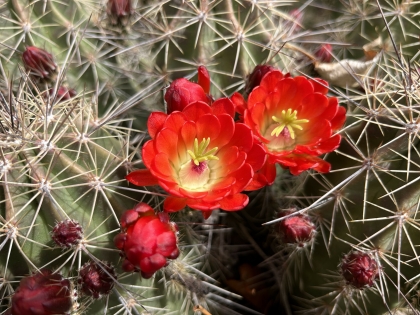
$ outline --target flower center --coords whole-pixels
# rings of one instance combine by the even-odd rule
[[[196,166],[199,166],[201,162],[209,160],[216,160],[220,159],[217,156],[213,155],[218,149],[218,147],[214,147],[214,148],[206,152],[208,146],[210,142],[210,138],[208,137],[207,139],[203,139],[200,144],[198,144],[198,140],[199,139],[195,138],[194,143],[194,149],[193,151],[189,150],[187,150],[188,154],[190,155],[192,160]]]
[[[307,119],[297,119],[297,111],[295,110],[294,109],[293,113],[291,108],[290,108],[286,111],[287,110],[282,110],[281,117],[272,116],[272,118],[275,122],[279,123],[279,126],[272,130],[271,135],[271,136],[275,135],[277,137],[287,128],[288,132],[290,135],[291,139],[295,139],[295,133],[294,128],[301,130],[304,129],[299,125],[301,124],[309,122],[309,120]]]

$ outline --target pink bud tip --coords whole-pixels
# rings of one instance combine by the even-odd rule
[[[210,82],[211,84],[209,72],[205,66],[199,66],[198,69],[198,83],[203,89],[206,94],[209,94],[210,92]]]

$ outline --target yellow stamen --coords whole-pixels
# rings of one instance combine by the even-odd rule
[[[295,110],[294,109],[293,113],[291,108],[289,108],[286,113],[286,110],[282,110],[281,117],[279,118],[275,116],[272,116],[272,119],[279,124],[271,133],[271,136],[275,135],[277,138],[286,127],[289,132],[291,139],[295,139],[295,133],[294,128],[301,130],[303,130],[302,126],[300,126],[300,124],[309,122],[309,120],[307,119],[297,119],[297,111]]]
[[[188,153],[191,157],[195,165],[199,166],[199,163],[208,160],[218,160],[220,159],[216,156],[212,154],[218,150],[218,147],[216,147],[207,152],[206,151],[207,148],[210,142],[210,138],[208,137],[207,139],[203,139],[200,144],[198,144],[198,140],[199,139],[195,138],[194,143],[194,151],[188,150],[187,151]]]

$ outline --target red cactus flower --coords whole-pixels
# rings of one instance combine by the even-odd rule
[[[91,296],[95,299],[97,299],[104,295],[108,295],[112,289],[114,285],[114,281],[116,278],[116,274],[114,268],[108,263],[106,263],[89,261],[81,267],[79,271],[79,275],[78,282],[81,287],[81,291],[86,295]]]
[[[76,221],[67,219],[69,220],[58,222],[52,231],[51,236],[54,242],[59,246],[65,249],[67,249],[78,245],[83,238],[83,230],[80,224]]]
[[[200,101],[209,104],[211,103],[210,98],[208,95],[210,88],[210,78],[207,70],[203,65],[198,68],[198,84],[190,81],[184,78],[177,79],[172,82],[166,92],[164,97],[167,104],[167,113],[169,114],[175,111],[181,111],[188,105],[192,103]]]
[[[315,51],[315,55],[319,61],[323,62],[328,63],[331,61],[332,57],[332,46],[329,44],[323,44]]]
[[[124,25],[127,21],[127,19],[131,16],[132,12],[132,5],[131,0],[108,0],[107,7],[107,13],[111,20],[111,24],[116,24],[120,23]]]
[[[284,76],[280,71],[270,71],[263,78],[260,85],[250,93],[247,103],[237,92],[232,98],[239,111],[243,111],[245,124],[251,127],[254,133],[263,144],[269,157],[267,163],[271,164],[276,163],[289,168],[292,174],[297,175],[308,169],[314,169],[320,172],[329,172],[330,164],[317,156],[335,150],[339,145],[341,138],[339,134],[333,135],[345,122],[345,108],[338,105],[338,100],[334,97],[326,97],[328,83],[320,79],[310,80],[301,76],[293,78]]]
[[[122,232],[114,238],[114,242],[117,248],[121,250],[125,258],[122,267],[124,271],[129,272],[139,270],[144,278],[149,278],[157,271],[167,264],[167,259],[176,259],[179,255],[179,250],[177,246],[177,239],[175,233],[177,228],[172,224],[168,222],[162,222],[159,216],[155,214],[153,209],[145,203],[139,203],[133,210],[129,210],[124,213],[120,221]]]
[[[56,63],[54,61],[53,56],[44,50],[33,46],[28,46],[25,50],[22,55],[23,62],[26,69],[33,75],[42,79],[46,79],[50,78],[52,74],[56,71],[57,67]]]
[[[301,247],[306,243],[310,242],[314,238],[316,228],[312,221],[307,216],[301,215],[295,215],[287,218],[279,222],[277,226],[277,230],[281,236],[284,243],[295,244]],[[289,212],[285,214],[290,214]]]
[[[19,286],[12,297],[11,308],[8,310],[9,314],[16,315],[61,315],[69,314],[73,304],[71,293],[71,288],[70,281],[63,278],[60,274],[47,270],[41,270],[40,272],[22,279]]]
[[[234,105],[229,99],[223,98],[216,101],[210,106],[202,102],[197,102],[189,105],[181,112],[174,112],[169,115],[159,112],[155,112],[150,115],[148,122],[148,130],[152,139],[145,144],[142,151],[143,161],[147,169],[134,171],[125,178],[133,184],[141,186],[154,185],[158,184],[171,195],[164,201],[164,210],[170,212],[179,211],[187,205],[194,209],[204,211],[204,216],[208,217],[213,209],[220,208],[224,210],[233,211],[241,209],[248,203],[248,197],[240,192],[251,187],[254,172],[262,167],[266,159],[266,155],[262,146],[254,143],[252,131],[249,127],[242,123],[235,123],[233,118],[234,112]],[[253,186],[252,190],[261,188]]]
[[[370,254],[358,251],[354,251],[344,256],[341,265],[341,273],[345,279],[348,284],[356,288],[361,289],[365,287],[372,287],[375,280],[379,275],[379,269],[378,265],[375,260]]]

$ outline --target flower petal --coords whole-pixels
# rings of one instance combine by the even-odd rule
[[[166,129],[167,128],[173,130],[174,132],[178,132],[182,126],[186,121],[186,119],[185,115],[181,112],[175,112],[170,115],[167,118],[164,125]]]
[[[248,152],[252,147],[253,145],[253,134],[250,128],[244,124],[242,123],[236,123],[236,126],[235,131],[229,143],[229,145],[237,146],[239,150]]]
[[[275,91],[277,90],[279,81],[284,78],[283,74],[279,71],[277,70],[273,70],[264,75],[264,76],[261,81],[260,86],[264,88],[267,91]],[[252,92],[251,94],[257,89],[255,88]]]
[[[263,146],[259,144],[254,144],[251,150],[247,153],[247,157],[246,162],[250,164],[254,171],[256,171],[260,169],[264,164],[266,160],[267,156],[265,150]]]
[[[183,112],[186,117],[187,120],[197,121],[200,117],[206,114],[210,114],[211,112],[211,107],[207,104],[203,102],[197,101],[199,102],[194,102],[190,104],[184,108]]]
[[[223,131],[219,133],[219,134],[216,138],[212,138],[211,141],[212,145],[216,146],[220,148],[224,146],[229,142],[233,135],[235,130],[235,125],[236,125],[233,119],[228,115],[225,114],[217,116],[221,127],[222,126]]]
[[[204,197],[207,196],[208,192],[206,191],[191,191],[184,189],[181,187],[179,187],[179,190],[181,194],[187,198],[195,199],[199,199]]]
[[[175,170],[173,169],[169,156],[163,153],[160,153],[155,156],[151,169],[151,170],[155,176],[161,178],[159,179],[172,180],[176,175]]]
[[[344,125],[346,118],[346,110],[343,106],[339,106],[339,107],[335,116],[331,121],[331,128],[334,132],[335,131],[339,129]]]
[[[304,171],[309,169],[313,169],[317,171],[322,173],[326,173],[330,171],[331,165],[327,162],[323,160],[316,156],[301,154],[291,154],[286,157],[283,157],[284,160],[288,159],[294,162],[295,166],[290,166],[290,173],[294,175],[298,175]]]
[[[332,135],[330,122],[324,119],[319,119],[316,123],[310,124],[309,128],[307,128],[302,131],[297,131],[297,145],[312,145],[316,144],[320,140],[329,138]]]
[[[127,181],[128,181],[133,184],[139,186],[144,186],[157,185],[158,183],[158,179],[154,176],[152,174],[149,169],[143,169],[141,170],[137,170],[130,173],[125,177]]]
[[[233,173],[232,172],[232,176],[234,176],[236,180],[235,184],[232,187],[232,192],[234,193],[238,193],[244,190],[246,186],[250,183],[253,177],[254,173],[251,166],[248,164],[244,164],[243,166]]]
[[[149,168],[151,165],[154,157],[157,153],[155,149],[155,144],[154,140],[148,140],[144,145],[142,149],[142,157],[144,165]]]
[[[268,93],[267,92],[265,89],[259,86],[255,88],[254,89],[251,93],[248,98],[248,104],[264,103],[266,98],[267,98]]]
[[[266,162],[262,168],[257,172],[254,175],[252,180],[244,190],[248,191],[252,191],[260,189],[264,187],[264,186],[271,185],[273,184],[276,176],[276,168],[275,164]]]
[[[329,85],[328,82],[319,78],[315,78],[310,81],[312,84],[314,88],[314,92],[318,92],[325,95],[328,93],[329,89],[328,90]]]
[[[322,114],[323,114],[328,107],[329,104],[328,99],[326,96],[319,93],[315,93],[306,96],[302,101],[302,105],[298,113],[298,119],[308,119],[311,123],[311,120],[315,119]],[[321,117],[324,119],[326,117]]]
[[[226,211],[235,211],[243,209],[248,203],[249,199],[247,195],[238,193],[239,194],[230,195],[226,197],[219,201],[220,207],[222,209]]]
[[[152,112],[149,117],[147,123],[148,131],[151,137],[154,138],[159,130],[162,128],[167,117],[167,114],[166,114],[162,112]]]
[[[185,198],[181,198],[172,196],[168,196],[164,201],[163,207],[166,212],[176,212],[181,210],[186,207],[187,203],[187,199]]]
[[[229,98],[220,98],[215,101],[212,105],[213,114],[218,115],[224,114],[228,114],[229,116],[234,117],[235,112],[235,108],[233,103],[232,102]]]
[[[211,147],[209,147],[210,150],[213,146],[213,144],[212,139],[217,138],[220,133],[221,129],[221,125],[219,121],[216,116],[209,114],[200,117],[196,122],[197,138],[199,142],[203,139],[211,138],[210,139],[210,143]]]
[[[339,107],[338,103],[338,99],[336,97],[332,97],[328,99],[328,106],[327,108],[322,115],[323,118],[329,120],[333,119],[336,115]]]
[[[173,161],[173,163],[177,164],[179,163],[178,158],[177,144],[178,142],[178,134],[170,129],[164,128],[157,135],[155,141],[154,139],[155,145],[155,149],[157,153],[162,153],[166,154],[169,159]]]
[[[188,199],[187,201],[187,205],[192,208],[197,210],[206,211],[213,210],[219,208],[220,206],[218,202],[205,202],[204,200]]]
[[[247,109],[247,104],[245,100],[241,94],[237,92],[235,92],[231,97],[231,101],[232,101],[235,107],[235,111],[242,115],[244,114],[245,109]]]
[[[196,126],[194,122],[192,121],[188,121],[182,126],[181,131],[181,136],[186,148],[191,149],[193,148],[194,141],[197,135],[196,130]]]

